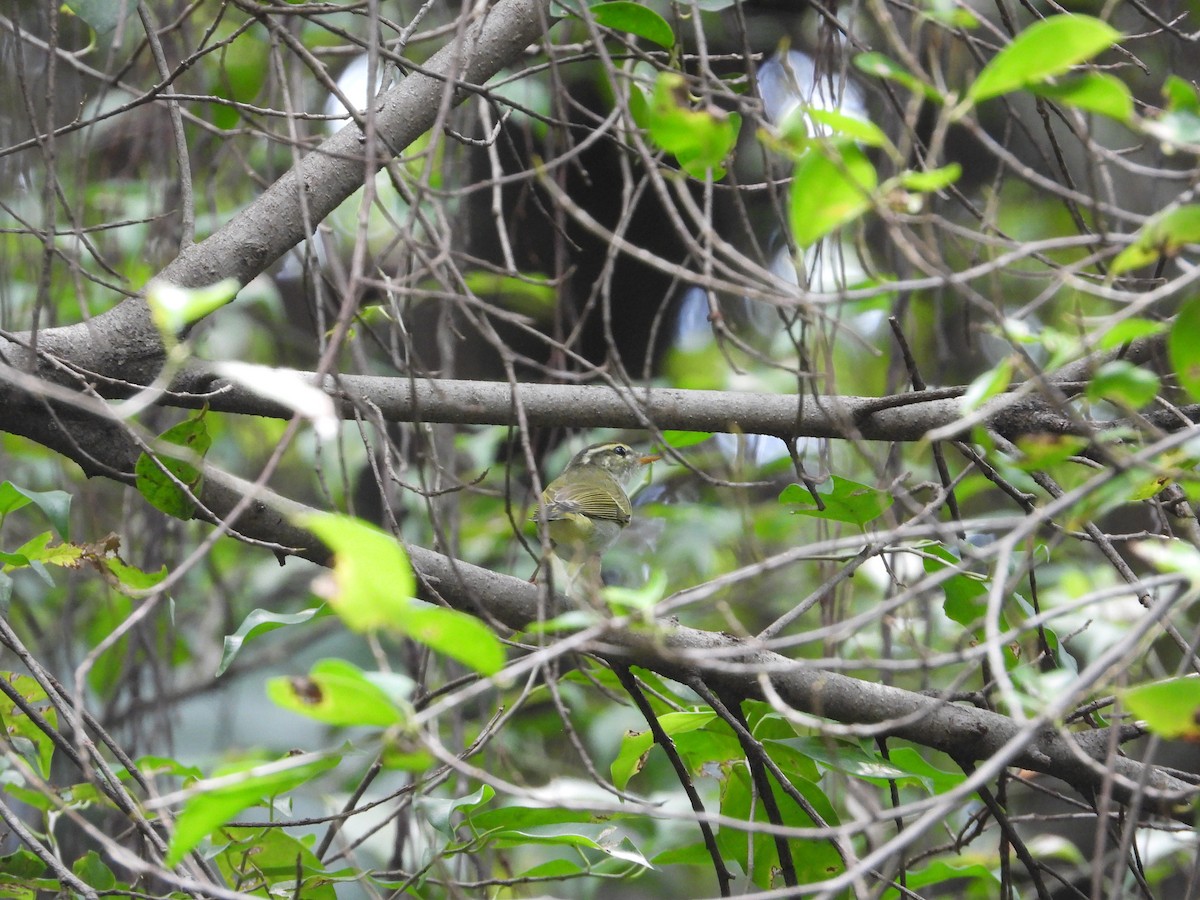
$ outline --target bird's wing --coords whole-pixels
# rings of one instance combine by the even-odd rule
[[[544,505],[546,520],[553,521],[571,515],[581,514],[593,519],[610,520],[626,526],[631,518],[631,506],[625,493],[615,481],[609,486],[604,486],[552,483],[544,492]]]

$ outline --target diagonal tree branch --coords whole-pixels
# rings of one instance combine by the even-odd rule
[[[413,72],[380,98],[371,114],[373,132],[377,139],[376,158],[368,155],[363,129],[354,121],[322,143],[216,233],[186,249],[157,276],[181,287],[201,287],[233,276],[243,286],[308,236],[308,229],[325,218],[359,188],[390,157],[396,155],[436,124],[447,104],[460,102],[467,94],[464,88],[481,85],[519,59],[527,47],[538,40],[552,21],[549,0],[501,0],[493,6],[483,6],[474,20],[428,61],[421,72]],[[163,345],[142,298],[130,298],[89,322],[42,331],[36,337],[37,347],[90,373],[136,384],[150,384],[165,360]],[[22,341],[0,341],[0,358],[25,371],[41,370],[46,377],[62,377],[39,363],[28,353],[29,335]]]

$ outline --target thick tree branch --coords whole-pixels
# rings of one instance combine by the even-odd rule
[[[340,402],[342,416],[370,407],[389,421],[511,426],[520,424],[518,401],[526,423],[539,427],[658,429],[764,434],[785,438],[807,437],[903,441],[921,441],[930,431],[971,427],[963,421],[960,387],[879,398],[805,394],[787,395],[728,391],[625,387],[620,385],[571,385],[345,375],[320,379],[313,373],[299,373],[306,382],[320,386]],[[175,379],[163,404],[196,407],[206,404],[215,411],[290,419],[295,409],[262,397],[243,385],[231,384],[205,365],[196,363]],[[982,411],[982,421],[1010,439],[1027,434],[1093,434],[1093,426],[1061,412],[1041,395],[1014,393],[997,396]],[[1200,417],[1200,409],[1191,407],[1168,414],[1149,414],[1163,430],[1174,430]],[[1095,430],[1135,425],[1127,420],[1111,420],[1095,426]]]

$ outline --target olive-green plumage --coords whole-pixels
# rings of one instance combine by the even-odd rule
[[[658,456],[640,456],[627,444],[615,442],[594,445],[577,453],[559,476],[549,483],[543,492],[540,515],[544,517],[555,553],[575,571],[594,563],[597,571],[600,556],[611,547],[631,519],[632,510],[626,487],[629,478],[643,466],[658,459]]]

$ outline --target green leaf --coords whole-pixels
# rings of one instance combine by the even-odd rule
[[[602,593],[605,603],[618,614],[637,612],[649,612],[666,596],[667,582],[666,573],[661,569],[655,569],[646,584],[639,588],[631,588],[619,586],[611,586],[603,588]]]
[[[195,504],[191,496],[199,492],[204,477],[192,462],[160,454],[155,457],[142,453],[135,464],[136,487],[145,499],[157,509],[176,518],[190,520],[195,510]],[[211,439],[205,423],[205,409],[194,416],[170,428],[158,436],[158,441],[187,448],[197,458],[203,458],[211,446]],[[187,492],[172,480],[167,471],[188,488]]]
[[[281,707],[334,726],[390,727],[406,720],[407,714],[385,690],[370,680],[361,669],[344,660],[329,659],[316,662],[307,677],[278,677],[267,681],[267,696]]]
[[[39,857],[33,853],[24,849],[19,849],[14,852],[0,857],[0,875],[9,876],[22,879],[31,879],[38,878],[46,869],[46,863]]]
[[[682,449],[702,443],[710,439],[713,435],[708,432],[682,431],[669,430],[663,432],[663,440],[666,445],[676,449]]]
[[[505,664],[506,658],[503,646],[490,629],[482,622],[465,613],[416,601],[421,604],[410,611],[401,629],[409,637],[485,675],[495,675]]]
[[[936,169],[918,172],[914,171],[905,172],[900,175],[900,183],[906,189],[923,193],[930,193],[938,191],[958,181],[961,176],[962,169],[960,164],[953,163]]]
[[[1107,400],[1129,408],[1137,409],[1151,402],[1158,394],[1160,386],[1159,378],[1153,372],[1124,360],[1114,360],[1102,365],[1093,376],[1087,388],[1087,396],[1093,400]]]
[[[352,631],[363,632],[398,626],[412,607],[416,586],[410,563],[402,547],[389,535],[364,521],[343,515],[322,513],[300,517],[297,523],[313,532],[333,553],[333,586],[322,590],[331,607]]]
[[[110,556],[104,559],[104,566],[124,590],[135,592],[146,591],[163,581],[169,575],[165,563],[158,571],[148,572],[124,562],[118,557]]]
[[[1132,121],[1134,114],[1134,101],[1129,87],[1117,77],[1107,73],[1090,72],[1052,84],[1033,85],[1031,91],[1038,96],[1111,118],[1123,122]]]
[[[969,413],[979,408],[988,400],[1006,391],[1011,383],[1014,363],[1011,357],[1006,357],[993,367],[973,380],[962,397],[961,406],[963,413]]]
[[[72,866],[72,872],[84,882],[93,888],[100,891],[108,891],[114,889],[117,884],[117,879],[113,873],[94,850],[89,850],[85,855],[78,858]]]
[[[928,574],[938,573],[948,568],[955,570],[954,574],[942,580],[940,585],[945,597],[942,607],[949,618],[965,628],[976,628],[986,613],[988,589],[985,577],[961,570],[959,560],[947,549],[939,545],[927,546],[923,567]]]
[[[1171,327],[1167,340],[1169,360],[1181,386],[1195,400],[1200,400],[1200,295],[1189,299],[1184,303]]]
[[[936,860],[925,866],[907,870],[906,886],[910,889],[917,889],[932,885],[943,886],[952,884],[963,886],[956,889],[954,894],[968,900],[993,900],[1000,892],[1001,880],[988,861],[981,861],[973,854],[964,856]],[[889,900],[897,895],[891,893]]]
[[[837,229],[854,221],[872,208],[872,193],[879,183],[875,168],[862,150],[852,143],[815,144],[800,158],[794,171],[789,204],[790,219],[793,237],[802,248],[810,246]]]
[[[655,11],[638,3],[625,0],[595,4],[590,10],[596,22],[605,27],[642,37],[667,49],[674,47],[675,39],[673,31],[665,19]]]
[[[0,486],[0,524],[12,512],[16,511],[32,503],[40,510],[63,540],[70,540],[70,515],[71,495],[63,491],[33,491],[18,486],[6,480]]]
[[[1200,681],[1193,678],[1178,678],[1131,688],[1123,694],[1123,702],[1138,718],[1144,720],[1151,731],[1167,739],[1200,739]]]
[[[1192,84],[1177,75],[1171,74],[1165,78],[1162,89],[1162,94],[1168,102],[1168,110],[1175,111],[1200,112],[1200,95]]]
[[[125,4],[115,3],[110,0],[70,0],[62,5],[64,9],[73,13],[86,23],[101,38],[113,31],[131,11]]]
[[[220,838],[226,845],[216,857],[217,865],[230,884],[242,885],[251,884],[260,886],[250,893],[255,896],[286,898],[302,898],[306,900],[337,900],[334,875],[328,872],[312,850],[310,838],[298,838],[277,827],[265,828],[228,828],[221,831]]]
[[[361,520],[336,514],[317,514],[301,516],[298,522],[318,536],[334,553],[332,584],[325,585],[323,593],[330,606],[351,630],[361,632],[383,629],[393,629],[486,675],[496,674],[506,662],[503,646],[487,626],[473,617],[459,611],[435,606],[415,598],[415,580],[406,553],[390,535]]]
[[[335,767],[341,759],[335,755],[313,759],[308,754],[295,757],[287,757],[271,762],[260,759],[252,759],[224,766],[214,772],[212,778],[195,786],[201,792],[189,798],[177,816],[165,859],[166,866],[175,866],[206,837],[246,809],[286,793]]]
[[[761,831],[746,832],[722,827],[716,834],[718,846],[726,859],[736,861],[744,871],[751,871],[751,859],[755,885],[764,890],[780,885],[773,880],[779,871],[778,849],[772,837]],[[720,813],[746,823],[768,821],[768,815],[752,784],[745,764],[731,766],[728,776],[721,785]],[[805,841],[803,853],[792,853],[798,882],[802,884],[821,881],[842,872],[845,866],[829,841]],[[825,820],[825,824],[835,827],[839,820],[828,800],[816,785],[804,780],[796,780],[792,785]],[[807,813],[789,796],[776,790],[776,803],[784,826],[806,828],[816,825]]]
[[[935,87],[922,81],[885,54],[877,52],[865,52],[854,56],[853,63],[859,70],[868,75],[898,82],[914,93],[922,95],[933,102],[944,103],[944,98]]]
[[[149,306],[152,318],[166,341],[170,343],[191,325],[232,300],[240,288],[239,282],[231,277],[206,287],[191,289],[185,289],[161,280],[151,281],[146,290],[146,301]]]
[[[610,768],[610,772],[613,782],[619,789],[624,790],[630,779],[642,769],[654,744],[653,734],[648,730],[637,732],[626,732],[622,740],[620,749]],[[715,712],[710,711],[668,713],[659,717],[659,723],[668,736],[675,737],[690,731],[706,727],[717,718]]]
[[[308,609],[292,614],[280,614],[259,608],[251,611],[245,618],[234,634],[225,636],[221,660],[215,673],[215,677],[222,675],[228,668],[244,645],[253,637],[287,626],[301,624],[310,620],[327,608],[323,606]]]
[[[837,136],[851,139],[860,144],[873,147],[891,147],[891,142],[880,128],[872,122],[837,111],[802,104],[793,114],[798,113],[815,123],[825,126],[827,132]]]
[[[1162,257],[1175,257],[1188,243],[1200,243],[1200,204],[1188,204],[1179,206],[1151,218],[1139,231],[1134,241],[1114,258],[1110,266],[1110,272],[1115,275],[1156,262]]]
[[[1047,17],[1033,24],[1019,34],[985,66],[967,92],[966,100],[974,104],[1040,82],[1060,74],[1106,50],[1122,36],[1108,23],[1089,16],[1065,14]]]
[[[807,487],[799,484],[793,484],[784,489],[779,498],[780,504],[801,507],[793,510],[794,514],[863,526],[882,515],[894,502],[893,496],[887,492],[834,475],[826,482],[817,486],[816,491],[823,502],[825,509],[819,509]]]
[[[12,558],[23,561],[17,566],[5,565],[5,572],[12,568],[43,565],[76,566],[83,554],[82,549],[72,544],[60,544],[53,547],[49,546],[52,536],[48,530],[32,538],[12,553]]]
[[[1177,146],[1200,146],[1200,99],[1195,88],[1178,76],[1170,75],[1165,79],[1162,92],[1167,101],[1167,109],[1155,118],[1144,120],[1142,124],[1143,130],[1163,143],[1165,151],[1169,153]]]
[[[434,828],[449,837],[455,837],[456,824],[454,820],[454,814],[459,811],[472,812],[489,803],[495,796],[495,789],[488,785],[482,785],[474,792],[468,796],[447,798],[431,797],[422,797],[416,801],[417,808]]]
[[[571,823],[585,823],[594,824],[604,821],[604,817],[590,811],[551,806],[536,807],[514,806],[507,806],[478,811],[469,816],[465,824],[476,836],[484,836],[512,829],[526,830],[531,828],[552,826]]]
[[[652,99],[647,109],[649,137],[662,149],[675,156],[684,171],[696,178],[705,178],[708,171],[712,169],[712,177],[717,180],[725,175],[721,165],[735,145],[740,127],[740,116],[717,109],[697,110],[689,108],[684,77],[676,72],[662,72],[656,81]]]
[[[1131,317],[1120,321],[1104,330],[1097,343],[1098,348],[1102,350],[1115,349],[1140,338],[1147,337],[1161,333],[1167,329],[1167,324],[1163,322],[1136,317]]]
[[[964,775],[939,769],[929,763],[918,753],[910,748],[894,748],[890,759],[886,759],[874,748],[866,749],[851,741],[832,741],[826,738],[808,737],[796,737],[781,742],[828,767],[861,779],[882,783],[896,782],[901,785],[919,784],[932,793],[940,793],[957,786],[965,780]]]
[[[51,762],[55,747],[49,736],[6,694],[0,694],[0,726],[5,732],[9,741],[25,760],[44,778],[49,778]],[[57,712],[49,702],[46,693],[39,683],[30,676],[11,672],[2,672],[0,677],[5,679],[28,706],[33,709],[56,731],[58,723]]]
[[[527,275],[519,277],[481,270],[473,270],[464,275],[464,284],[473,294],[495,298],[507,309],[530,316],[541,317],[554,311],[558,300],[558,288],[543,277],[536,280]]]

